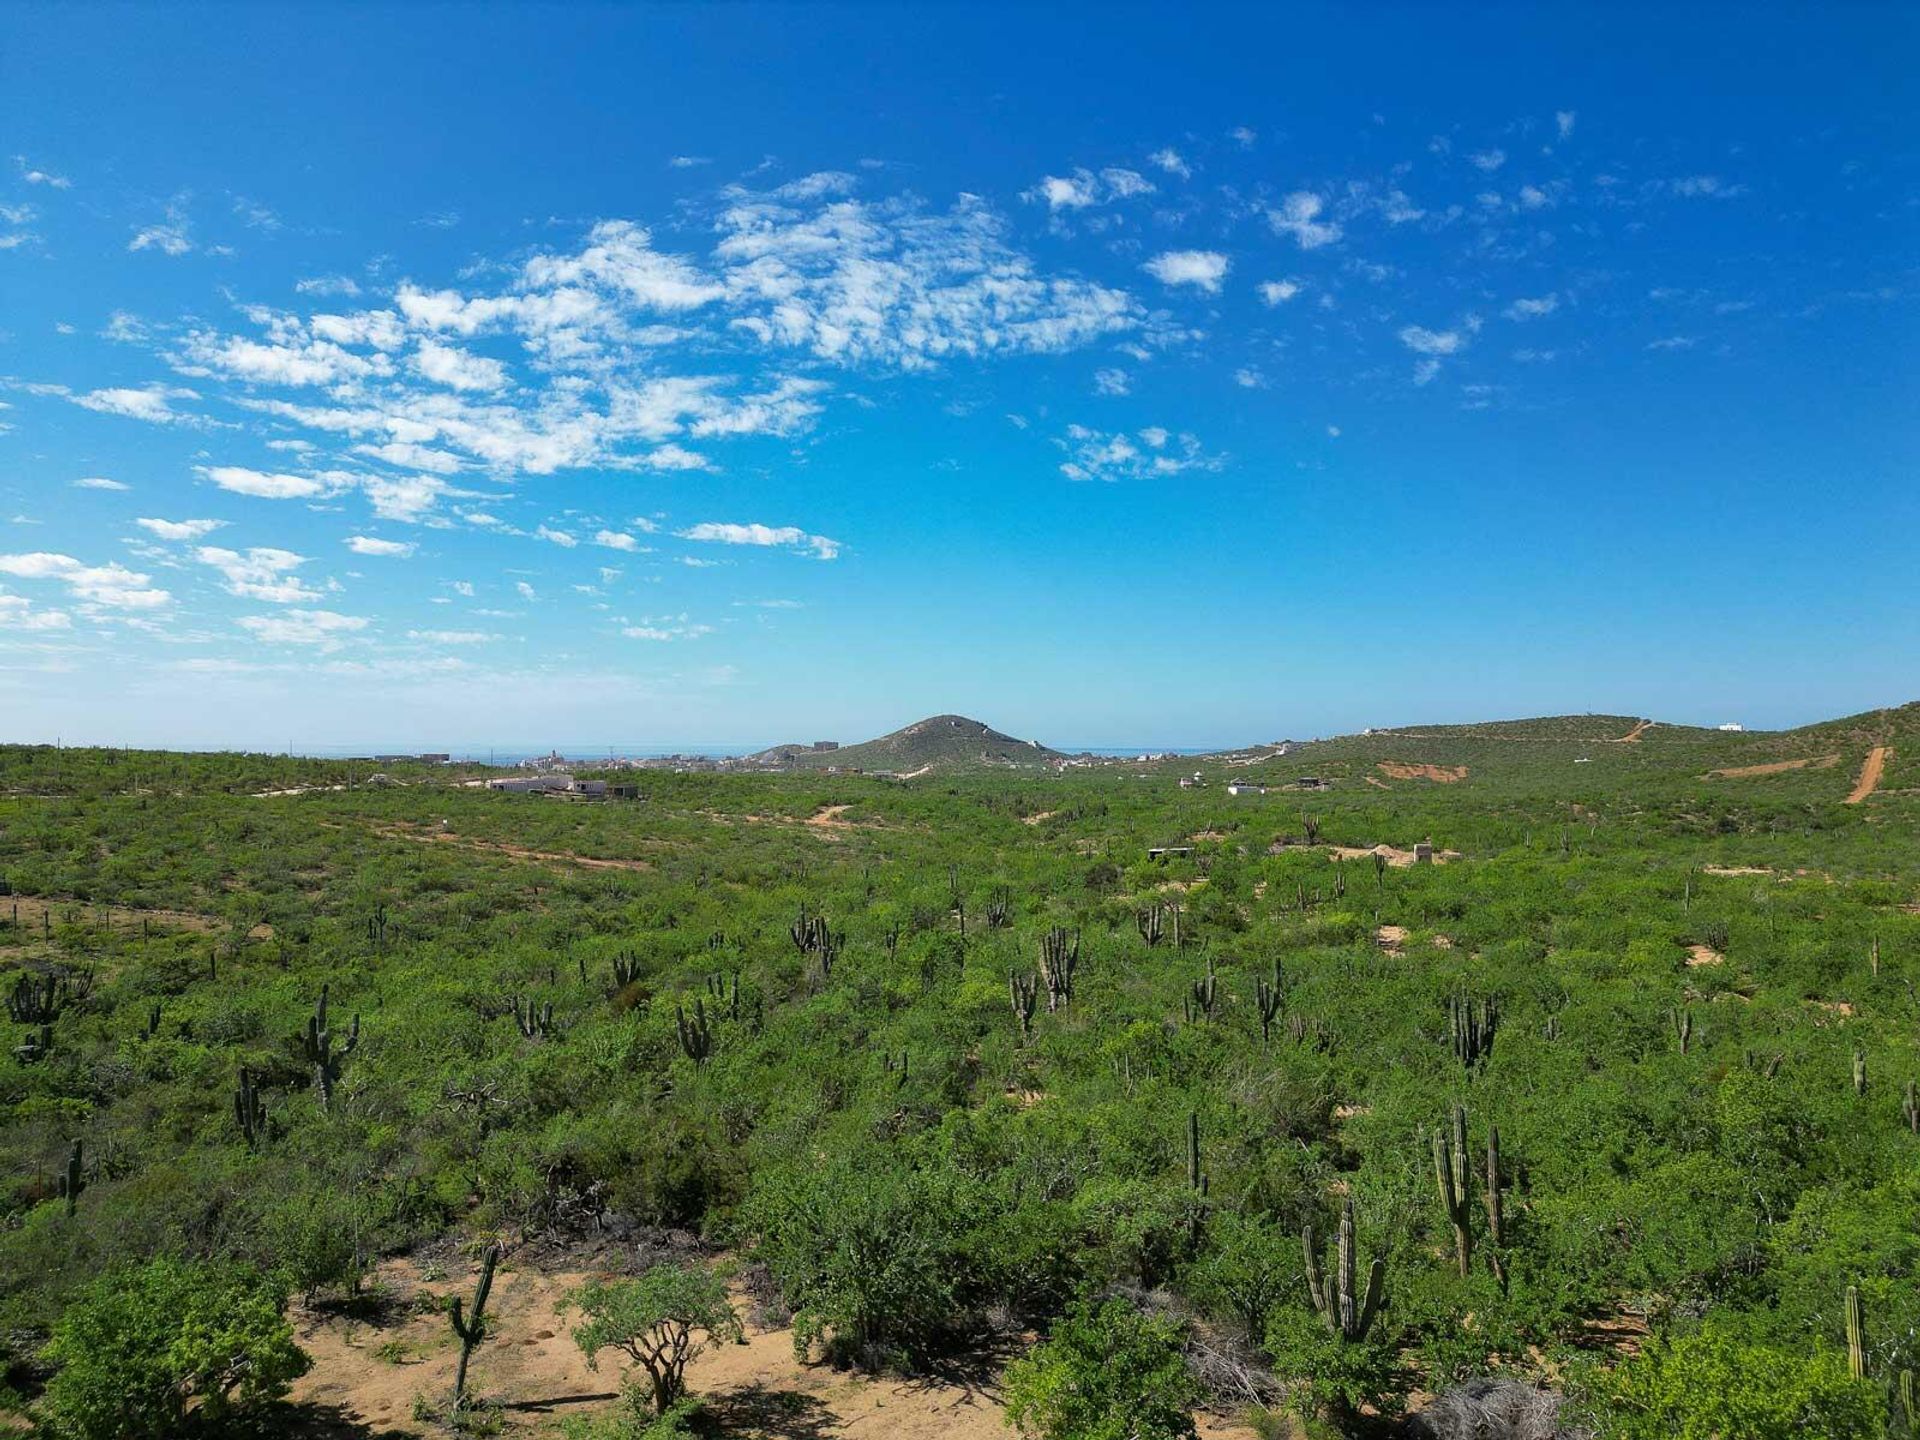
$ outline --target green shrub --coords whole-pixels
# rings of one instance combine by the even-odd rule
[[[598,1352],[609,1347],[625,1353],[647,1373],[652,1409],[664,1420],[685,1395],[685,1366],[711,1344],[743,1340],[744,1333],[721,1278],[700,1266],[654,1266],[637,1279],[603,1283],[595,1280],[569,1293],[561,1305],[581,1310],[584,1322],[572,1332],[590,1367],[597,1369]]]
[[[176,1436],[192,1424],[209,1430],[256,1413],[310,1366],[282,1313],[286,1296],[277,1283],[245,1267],[189,1263],[162,1256],[135,1268],[108,1274],[87,1287],[56,1323],[42,1357],[57,1368],[37,1412],[45,1433],[60,1440],[131,1440]]]
[[[1185,1364],[1180,1326],[1167,1318],[1146,1315],[1123,1300],[1082,1303],[1057,1324],[1048,1339],[1006,1370],[1007,1420],[1032,1440],[1191,1440],[1195,1433],[1190,1411],[1201,1397],[1201,1388]]]

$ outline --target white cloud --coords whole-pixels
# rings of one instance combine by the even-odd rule
[[[1238,126],[1228,132],[1229,137],[1244,148],[1250,148],[1255,142],[1257,138],[1256,132],[1245,126]]]
[[[505,366],[497,360],[472,354],[429,338],[421,338],[411,362],[416,372],[430,381],[461,391],[498,391],[508,383]]]
[[[1163,252],[1146,262],[1142,268],[1168,286],[1193,285],[1210,294],[1218,293],[1230,265],[1228,257],[1220,252],[1188,250]]]
[[[0,593],[0,631],[42,631],[63,630],[71,627],[71,616],[63,611],[36,608],[26,597]]]
[[[187,419],[171,409],[171,401],[179,399],[198,399],[198,395],[193,390],[159,385],[150,385],[140,388],[112,387],[69,396],[73,403],[98,413],[112,414],[154,423],[176,423]]]
[[[755,523],[745,524],[703,522],[676,532],[681,539],[744,546],[789,548],[821,560],[835,560],[843,548],[840,542],[820,535],[811,535],[793,526],[775,527]]]
[[[1102,170],[1101,178],[1111,196],[1117,198],[1131,198],[1140,195],[1154,193],[1156,187],[1142,175],[1130,169],[1115,167]]]
[[[516,582],[515,588],[517,592],[523,599],[531,601],[537,598],[535,589],[530,583],[523,580]]]
[[[1680,335],[1674,335],[1653,340],[1645,347],[1649,350],[1658,351],[1670,351],[1691,349],[1698,343],[1695,337]]]
[[[1302,287],[1301,283],[1292,279],[1263,282],[1259,287],[1259,293],[1263,303],[1270,307],[1275,307],[1291,300],[1301,293]]]
[[[475,587],[471,582],[463,581],[448,582],[456,593],[467,598],[472,598],[475,594]]]
[[[1429,356],[1450,356],[1460,351],[1466,343],[1465,337],[1459,330],[1437,331],[1409,324],[1398,332],[1398,337],[1403,345],[1418,354]]]
[[[362,292],[357,282],[350,277],[342,275],[323,275],[299,279],[295,284],[296,293],[335,297],[354,298]]]
[[[72,483],[73,488],[118,492],[128,491],[131,487],[121,482],[105,477],[92,476],[76,479]]]
[[[1470,154],[1468,158],[1473,165],[1484,172],[1490,173],[1499,169],[1506,163],[1507,157],[1506,152],[1498,148],[1491,148],[1487,150]]]
[[[535,538],[547,541],[563,548],[575,548],[579,543],[576,537],[568,532],[552,528],[542,522],[534,532]]]
[[[712,632],[713,626],[691,622],[685,613],[679,615],[642,617],[639,623],[623,626],[621,633],[630,638],[661,642],[699,638]]]
[[[409,558],[417,548],[413,542],[402,542],[361,535],[352,535],[343,542],[355,554],[374,557]]]
[[[1322,197],[1311,192],[1299,191],[1287,195],[1278,208],[1269,208],[1266,213],[1269,224],[1276,234],[1292,236],[1302,250],[1312,250],[1341,240],[1343,232],[1341,226],[1332,220],[1321,220],[1326,204]]]
[[[1185,179],[1190,178],[1192,172],[1190,167],[1177,150],[1171,147],[1165,147],[1149,155],[1150,162],[1162,170]]]
[[[592,543],[601,547],[630,552],[636,552],[642,548],[633,534],[602,529],[594,535]]]
[[[30,185],[43,185],[50,188],[64,190],[71,187],[71,181],[66,177],[52,173],[30,166],[25,156],[17,155],[14,158],[23,181]]]
[[[1059,467],[1062,474],[1075,481],[1114,481],[1165,477],[1191,470],[1219,470],[1223,463],[1220,457],[1205,454],[1197,437],[1186,433],[1176,435],[1162,427],[1148,426],[1134,432],[1102,432],[1075,423],[1053,443],[1068,456]]]
[[[1235,384],[1242,388],[1253,389],[1262,389],[1267,387],[1268,382],[1264,374],[1255,367],[1243,367],[1236,371],[1234,376]]]
[[[1130,378],[1126,371],[1116,368],[1107,368],[1096,371],[1094,378],[1095,392],[1107,396],[1124,396],[1130,393]]]
[[[1665,188],[1674,195],[1685,198],[1712,198],[1725,199],[1737,197],[1745,192],[1745,187],[1737,184],[1731,184],[1714,175],[1707,174],[1677,178],[1666,182]]]
[[[312,498],[332,493],[336,487],[327,479],[310,476],[263,472],[239,466],[201,467],[201,473],[220,488],[236,493],[262,498],[283,499]]]
[[[147,517],[136,518],[136,524],[163,540],[176,542],[197,540],[224,526],[227,522],[214,519],[192,519],[177,521]]]
[[[193,553],[198,561],[220,572],[228,592],[237,596],[278,604],[292,604],[320,599],[319,594],[291,575],[291,571],[306,563],[306,557],[290,551],[269,547],[252,547],[243,553],[219,547],[200,547]]]
[[[1555,120],[1559,140],[1564,142],[1571,136],[1574,130],[1576,121],[1576,112],[1570,110],[1556,111]]]
[[[487,643],[501,639],[499,635],[490,632],[440,629],[410,630],[406,632],[408,640],[441,645],[474,645]]]
[[[1519,321],[1545,317],[1555,312],[1559,304],[1558,294],[1550,294],[1541,297],[1517,299],[1503,311],[1507,318]]]
[[[672,168],[683,169],[693,168],[707,165],[712,163],[710,157],[686,155],[677,155],[669,158],[667,165]]]
[[[167,205],[165,222],[138,228],[127,249],[134,252],[153,249],[169,256],[180,256],[193,250],[184,196],[176,198]]]
[[[239,617],[235,623],[264,643],[316,647],[325,654],[340,649],[344,639],[365,629],[370,622],[364,617],[350,616],[326,610],[292,609],[277,615]]]
[[[1028,194],[1029,198],[1043,200],[1052,211],[1088,208],[1098,203],[1098,189],[1092,173],[1083,170],[1070,177],[1046,176]]]
[[[103,609],[144,611],[162,608],[171,603],[170,592],[150,586],[150,577],[112,562],[103,566],[89,566],[66,554],[43,552],[0,555],[0,573],[28,580],[52,581],[65,585],[77,600]]]

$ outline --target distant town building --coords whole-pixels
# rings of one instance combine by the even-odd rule
[[[1184,776],[1180,778],[1178,783],[1180,788],[1185,789],[1205,788],[1207,783],[1203,773],[1195,771],[1191,776]]]
[[[1744,732],[1744,725],[1737,722],[1728,722],[1717,727],[1720,731],[1725,732],[1739,733]]]
[[[1187,857],[1191,856],[1193,852],[1193,847],[1189,845],[1183,846],[1174,846],[1152,847],[1148,849],[1147,854],[1150,859],[1163,860],[1170,858]]]
[[[840,748],[838,740],[819,740],[812,743],[811,749],[816,753],[834,751]]]
[[[488,779],[485,787],[491,791],[523,793],[564,792],[573,786],[573,778],[570,774],[556,773]]]

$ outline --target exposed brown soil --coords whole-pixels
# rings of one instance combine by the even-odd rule
[[[1384,844],[1368,848],[1332,845],[1313,847],[1333,858],[1345,860],[1367,859],[1377,854],[1385,856],[1390,866],[1398,868],[1410,867],[1417,862],[1413,850],[1403,850]],[[1461,852],[1446,850],[1435,850],[1433,860],[1437,864],[1462,858]]]
[[[1639,743],[1642,736],[1654,723],[1650,720],[1643,719],[1637,721],[1634,726],[1626,735],[1616,738],[1615,743]]]
[[[1709,778],[1744,778],[1773,775],[1808,768],[1828,768],[1837,763],[1839,755],[1832,755],[1814,758],[1801,758],[1737,767],[1727,767],[1709,771]]]
[[[1701,867],[1703,873],[1722,877],[1767,875],[1773,873],[1768,867],[1738,866],[1719,866],[1709,865]]]
[[[51,910],[55,927],[62,924],[70,911],[78,919],[93,922],[104,913],[112,927],[137,932],[143,920],[156,927],[205,933],[226,932],[229,924],[218,916],[168,909],[144,909],[120,906],[104,906],[75,900],[19,895],[0,897],[0,914],[10,919],[16,912],[22,929],[42,927],[45,913]],[[274,933],[270,925],[261,923],[248,930],[248,939],[270,939]]]
[[[1408,928],[1396,925],[1381,925],[1375,932],[1376,943],[1389,952],[1398,952],[1409,937]]]
[[[1057,812],[1049,810],[1023,817],[1022,823],[1031,826],[1037,826],[1054,817]]]
[[[1369,775],[1364,777],[1366,784],[1385,790],[1392,788],[1383,781],[1374,776]]]
[[[1887,759],[1892,750],[1886,746],[1875,746],[1870,751],[1863,764],[1853,789],[1844,802],[1851,805],[1860,804],[1872,795],[1881,783]]]
[[[1464,780],[1468,774],[1468,767],[1464,765],[1446,767],[1423,763],[1379,762],[1376,767],[1390,778],[1403,780],[1422,779],[1449,784]]]
[[[1692,944],[1687,947],[1689,957],[1686,963],[1689,967],[1717,966],[1724,963],[1725,955],[1704,944]]]
[[[948,1379],[869,1377],[795,1359],[791,1328],[748,1325],[745,1344],[719,1346],[694,1360],[687,1373],[691,1390],[705,1399],[727,1435],[747,1440],[789,1440],[793,1437],[895,1437],[899,1440],[1008,1440],[995,1374]],[[304,1412],[326,1414],[381,1435],[431,1436],[444,1432],[432,1422],[413,1419],[416,1396],[441,1407],[449,1394],[458,1352],[444,1311],[447,1298],[471,1290],[470,1268],[456,1265],[446,1277],[428,1281],[413,1260],[395,1259],[380,1264],[377,1283],[389,1300],[378,1322],[358,1322],[295,1307],[298,1340],[313,1358],[313,1369],[294,1386],[291,1398]],[[600,1371],[590,1370],[569,1333],[578,1315],[557,1313],[558,1302],[591,1272],[502,1266],[488,1308],[488,1338],[474,1353],[470,1383],[474,1397],[495,1408],[504,1435],[557,1437],[562,1418],[608,1411],[620,1404],[617,1352],[602,1352]],[[1198,1432],[1209,1440],[1251,1440],[1251,1430],[1202,1417]]]
[[[423,830],[395,824],[372,826],[374,832],[388,838],[445,844],[474,851],[497,854],[517,862],[577,866],[582,868],[645,871],[653,868],[650,862],[638,859],[588,857],[568,852],[545,851],[463,835],[447,830]]]

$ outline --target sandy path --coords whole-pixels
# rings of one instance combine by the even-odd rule
[[[521,863],[555,864],[594,869],[612,869],[634,871],[648,871],[654,867],[646,860],[590,857],[567,852],[549,852],[461,835],[450,831],[420,831],[397,825],[371,826],[374,833],[389,838],[451,845],[468,850],[496,854]]]
[[[1887,746],[1875,746],[1870,751],[1864,762],[1854,787],[1844,802],[1850,805],[1860,804],[1870,797],[1880,785],[1886,761],[1892,749]]]
[[[1643,734],[1655,723],[1647,719],[1642,719],[1637,721],[1628,734],[1616,738],[1615,743],[1638,743]]]
[[[715,1347],[688,1367],[689,1387],[708,1401],[728,1436],[746,1440],[842,1440],[865,1440],[1009,1440],[995,1376],[960,1382],[867,1377],[795,1359],[791,1329],[749,1326],[745,1344]],[[471,1267],[455,1264],[446,1276],[428,1281],[414,1261],[399,1258],[380,1263],[377,1283],[393,1300],[379,1323],[351,1321],[294,1307],[297,1339],[313,1358],[313,1370],[294,1385],[291,1398],[308,1416],[329,1416],[364,1427],[376,1436],[428,1436],[444,1432],[412,1417],[416,1396],[442,1405],[450,1389],[458,1352],[444,1310],[446,1298],[471,1291]],[[564,1294],[588,1278],[587,1272],[509,1269],[503,1261],[488,1308],[489,1338],[475,1351],[470,1374],[471,1393],[496,1406],[504,1435],[557,1437],[562,1418],[607,1410],[618,1402],[617,1352],[602,1352],[600,1371],[589,1369],[569,1333],[578,1313],[555,1311]],[[1251,1430],[1202,1419],[1199,1432],[1210,1440],[1252,1440]]]

